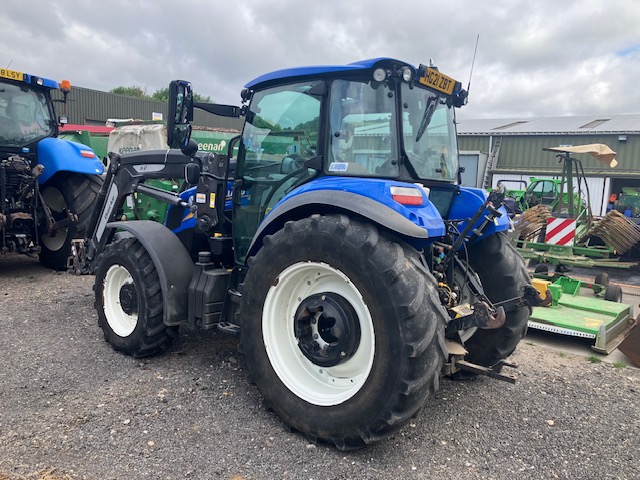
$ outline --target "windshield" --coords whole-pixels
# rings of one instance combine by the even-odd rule
[[[456,178],[458,168],[457,145],[455,133],[453,107],[447,105],[446,98],[431,91],[403,83],[401,87],[402,100],[403,136],[403,148],[409,161],[421,179],[428,179],[452,181]]]
[[[330,140],[328,160],[328,173],[345,175],[396,177],[399,173],[397,131],[395,127],[395,95],[388,85],[373,81],[358,81],[336,80],[331,84],[330,125]]]
[[[0,146],[20,147],[45,137],[53,136],[55,124],[52,119],[44,92],[28,90],[23,86],[8,84],[0,84]]]

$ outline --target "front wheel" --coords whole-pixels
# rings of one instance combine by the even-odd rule
[[[421,409],[430,394],[436,390],[445,354],[443,340],[446,313],[439,303],[434,278],[421,262],[418,252],[379,231],[372,225],[341,215],[316,216],[288,223],[282,230],[264,239],[264,245],[252,260],[244,285],[241,308],[242,323],[241,344],[249,371],[266,401],[290,426],[314,439],[331,442],[341,449],[354,449],[384,438],[402,426]]]
[[[177,327],[168,327],[163,322],[163,297],[157,270],[144,246],[136,238],[128,238],[114,242],[106,247],[96,268],[94,289],[95,295],[95,305],[98,315],[98,321],[106,340],[116,350],[135,357],[143,357],[157,353],[171,345],[178,332]]]
[[[469,263],[481,280],[484,292],[491,302],[498,302],[517,297],[522,295],[524,286],[530,284],[529,276],[522,258],[505,235],[501,233],[496,233],[480,241],[469,248]],[[477,329],[469,339],[465,341],[465,347],[469,352],[467,359],[472,362],[485,366],[492,366],[508,357],[514,350],[526,333],[529,315],[528,307],[522,307],[514,310],[507,312],[504,325],[497,329]]]
[[[71,241],[75,238],[83,238],[89,223],[93,205],[102,184],[101,177],[94,175],[68,174],[63,173],[58,174],[55,180],[43,188],[42,195],[44,201],[51,213],[53,220],[57,222],[68,218],[70,213],[78,218],[74,221],[70,221],[67,226],[60,227],[54,232],[47,232],[41,235],[40,240],[41,251],[39,257],[41,263],[51,269],[62,270],[66,268],[68,258],[71,254]]]

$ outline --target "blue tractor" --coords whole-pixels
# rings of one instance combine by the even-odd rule
[[[0,253],[16,252],[39,256],[41,264],[59,270],[66,269],[73,238],[83,239],[91,215],[93,203],[101,185],[102,164],[93,151],[86,146],[57,138],[59,121],[65,122],[65,117],[56,118],[50,91],[59,88],[58,82],[13,70],[0,68]],[[60,87],[66,100],[70,87],[67,81],[63,81]]]
[[[464,105],[466,94],[459,83],[430,66],[414,66],[388,57],[345,65],[296,68],[269,73],[249,82],[241,93],[242,107],[194,103],[190,82],[174,80],[169,88],[168,151],[111,155],[110,167],[98,200],[82,257],[75,260],[77,267],[95,273],[95,306],[106,340],[117,350],[136,357],[154,354],[171,345],[183,323],[237,333],[249,373],[268,404],[295,430],[344,450],[362,447],[390,435],[417,414],[436,389],[442,374],[461,377],[480,373],[511,382],[513,378],[500,370],[525,334],[530,307],[542,301],[530,283],[523,261],[504,234],[510,225],[499,193],[460,187],[454,108]],[[245,117],[243,133],[230,143],[227,155],[199,154],[189,137],[194,106],[219,115]],[[119,221],[125,197],[137,191],[171,203],[166,225],[145,221]],[[181,192],[164,192],[143,183],[150,178],[176,178],[181,172],[185,181]],[[231,180],[231,203],[226,201]]]

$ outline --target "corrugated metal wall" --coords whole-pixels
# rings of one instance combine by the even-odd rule
[[[166,121],[168,108],[166,102],[159,102],[120,95],[77,87],[72,87],[66,107],[69,124],[80,124],[104,125],[107,119],[125,119],[132,118],[138,120],[152,120],[154,112],[161,113]],[[222,128],[241,129],[242,121],[237,119],[214,116],[196,109],[194,113],[194,125]],[[61,91],[55,90],[51,92],[54,99],[63,99]],[[64,111],[61,103],[56,103],[56,109],[59,115]]]
[[[581,161],[586,172],[594,175],[634,177],[640,177],[640,135],[626,135],[626,141],[620,141],[617,134],[614,135],[503,135],[497,165],[494,171],[515,172],[526,170],[528,172],[536,171],[553,173],[561,171],[561,166],[553,153],[544,151],[543,148],[564,145],[579,145],[593,143],[604,143],[616,151],[619,164],[615,169],[607,168],[588,155],[577,156]],[[481,135],[465,135],[459,137],[459,150],[464,151],[478,150],[488,152],[490,147],[490,137]],[[493,136],[494,141],[497,136]]]

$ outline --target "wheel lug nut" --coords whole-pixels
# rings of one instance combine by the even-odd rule
[[[318,338],[318,334],[313,334],[313,338],[317,340]]]

